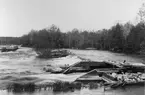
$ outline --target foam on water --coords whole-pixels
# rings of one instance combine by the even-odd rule
[[[45,66],[49,65],[54,67],[55,68],[60,68],[61,66],[65,66],[65,64],[67,64],[71,65],[82,60],[77,57],[78,56],[72,56],[72,55],[65,57],[49,59],[40,59],[36,57],[37,55],[35,51],[33,49],[29,48],[21,48],[14,52],[8,52],[0,53],[0,72],[1,76],[7,74],[8,74],[9,77],[9,74],[17,74],[26,75],[28,77],[35,77],[49,81],[52,80],[72,81],[73,81],[78,77],[77,73],[76,75],[69,75],[69,76],[61,74],[49,74],[44,72],[43,69]]]
[[[12,77],[14,76],[18,75],[17,77],[23,76],[31,78],[31,77],[35,77],[39,79],[41,79],[43,80],[38,82],[40,83],[53,82],[56,80],[67,81],[71,82],[73,81],[80,76],[84,74],[83,73],[71,74],[67,75],[61,74],[53,74],[47,73],[42,70],[43,68],[44,67],[48,65],[51,66],[58,67],[63,66],[66,64],[72,65],[73,64],[77,62],[81,61],[81,59],[77,57],[78,56],[83,58],[84,58],[96,61],[99,60],[106,60],[121,61],[126,60],[130,62],[145,62],[143,58],[140,58],[136,56],[132,56],[123,54],[113,53],[106,51],[88,50],[69,50],[72,52],[77,55],[76,57],[75,55],[73,56],[71,55],[66,57],[49,59],[42,59],[36,58],[37,53],[30,48],[21,48],[14,52],[10,52],[0,53],[0,79],[1,77],[5,78],[4,77],[8,78],[8,81],[15,77]],[[51,94],[49,95],[82,95],[80,94],[85,95],[84,91],[85,92],[86,90],[89,95],[96,95],[97,92],[95,89],[95,91],[93,90],[89,91],[88,89],[83,89],[80,91],[74,91],[74,92],[54,94],[53,92],[46,92],[49,93]],[[47,93],[45,92],[39,92],[43,94],[39,94],[37,93],[31,94],[23,94],[26,95],[48,95],[44,93]],[[0,95],[8,95],[8,92],[2,91],[1,90]],[[123,93],[127,94],[130,92],[120,91],[122,92],[120,93],[119,92],[115,92],[120,94],[119,95],[125,95]],[[105,95],[112,95],[112,92],[107,92],[107,94]],[[102,92],[98,93],[97,95],[103,95]],[[2,83],[2,80],[0,80],[0,83]],[[16,95],[11,93],[10,95]],[[11,77],[7,77],[10,76],[11,76]]]
[[[62,66],[67,65],[71,65],[77,62],[81,61],[81,59],[80,59],[76,56],[74,56],[70,55],[70,56],[60,58],[56,58],[56,59],[52,61],[57,64],[53,64],[51,65]]]

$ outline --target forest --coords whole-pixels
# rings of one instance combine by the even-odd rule
[[[0,37],[0,45],[15,44],[18,45],[20,44],[20,37]]]
[[[48,48],[52,49],[57,48],[68,48],[81,49],[92,48],[104,50],[108,50],[117,52],[134,53],[138,52],[143,51],[145,50],[145,24],[142,22],[141,22],[136,25],[130,24],[132,23],[127,23],[123,25],[119,23],[118,23],[110,28],[111,29],[104,29],[96,31],[88,31],[86,30],[82,31],[78,29],[73,29],[73,30],[66,33],[61,32],[61,31],[57,26],[53,25],[49,28],[47,28],[40,30],[31,30],[27,35],[23,35],[20,39],[20,43],[24,46],[27,46],[37,48]]]
[[[118,23],[108,29],[96,30],[98,31],[90,30],[82,30],[76,29],[76,28],[70,31],[66,32],[61,31],[61,29],[55,25],[50,26],[40,30],[31,30],[29,33],[22,36],[18,38],[14,38],[10,40],[6,43],[9,44],[20,44],[23,46],[32,47],[37,49],[42,48],[56,49],[61,48],[66,48],[83,49],[92,48],[100,50],[107,50],[116,52],[133,53],[143,53],[145,50],[145,20],[144,22],[145,14],[145,4],[143,4],[138,13],[140,20],[137,24],[133,24],[129,22],[128,22],[124,24]],[[2,45],[2,42],[5,42],[6,36],[3,40],[0,39]]]

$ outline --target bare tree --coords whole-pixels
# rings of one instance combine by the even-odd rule
[[[145,22],[145,4],[144,2],[139,10],[138,14],[141,22]]]

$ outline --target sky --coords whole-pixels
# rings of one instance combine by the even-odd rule
[[[32,29],[37,30],[45,28],[50,26],[53,24],[57,26],[61,29],[62,32],[66,32],[75,28],[89,30],[97,30],[105,28],[109,28],[115,24],[115,23],[119,22],[123,23],[134,20],[143,2],[142,0],[0,0],[0,36],[14,36],[16,37],[21,36],[24,34],[26,34],[32,30]]]

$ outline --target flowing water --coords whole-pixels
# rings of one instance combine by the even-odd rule
[[[76,55],[67,56],[67,57],[48,59],[40,59],[36,57],[37,55],[35,51],[32,50],[34,49],[28,48],[22,48],[21,46],[21,48],[14,52],[5,52],[1,53],[0,51],[0,86],[4,84],[4,83],[8,83],[12,81],[13,80],[15,80],[20,77],[25,76],[30,77],[34,77],[42,80],[40,81],[39,79],[39,83],[51,82],[56,80],[69,81],[73,81],[78,77],[82,75],[84,73],[71,74],[67,75],[61,74],[51,74],[43,71],[43,68],[48,65],[57,68],[61,68],[59,67],[66,65],[64,64],[68,64],[70,65],[75,63],[81,60],[79,57],[96,61],[97,60],[108,60],[119,61],[123,62],[125,60],[131,62],[140,62],[145,63],[145,57],[143,56],[132,55],[128,55],[121,53],[114,53],[106,51],[92,50],[68,50],[75,54]],[[108,90],[104,92],[103,88],[93,89],[86,88],[82,88],[79,90],[70,91],[66,92],[53,92],[52,90],[42,91],[36,91],[32,93],[17,93],[7,92],[6,90],[2,90],[0,91],[0,95],[144,95],[144,90],[145,92],[144,86],[128,86],[128,87],[116,89],[114,90]]]

